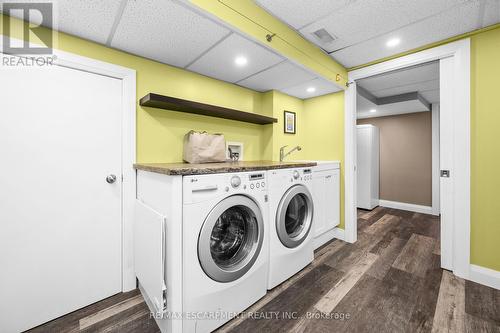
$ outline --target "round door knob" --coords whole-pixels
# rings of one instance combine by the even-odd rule
[[[110,184],[115,183],[117,178],[116,175],[112,174],[108,175],[106,178],[106,182]]]
[[[298,179],[299,177],[299,172],[295,170],[293,173],[293,177],[294,179]]]
[[[241,182],[241,178],[238,176],[233,176],[230,181],[231,185],[234,188],[238,188],[236,187],[240,186]]]

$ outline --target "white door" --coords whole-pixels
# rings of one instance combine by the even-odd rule
[[[0,261],[1,265],[0,284],[0,332],[15,332],[27,329],[112,295],[121,291],[121,120],[122,80],[59,66],[43,69],[0,69],[0,92],[1,96],[0,117],[0,154],[2,162],[0,177]],[[116,182],[110,184],[105,180],[110,173],[117,176]]]

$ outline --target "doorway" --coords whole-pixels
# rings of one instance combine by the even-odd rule
[[[356,136],[358,81],[371,77],[435,61],[439,61],[440,89],[439,95],[440,101],[439,113],[440,135],[440,169],[444,177],[440,177],[441,249],[441,266],[453,271],[457,275],[464,278],[469,277],[470,234],[470,73],[470,39],[459,41],[349,72],[349,85],[345,94],[345,110],[346,180],[346,241],[355,242],[357,238],[356,200],[357,190],[356,176],[357,162]]]

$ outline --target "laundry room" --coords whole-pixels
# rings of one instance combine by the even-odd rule
[[[406,6],[369,1],[183,0],[0,0],[0,90],[2,94],[0,148],[3,164],[0,184],[0,332],[103,332],[200,333],[219,332],[396,332],[495,331],[500,329],[500,233],[493,202],[500,179],[493,171],[500,167],[495,148],[499,105],[495,89],[500,70],[500,0],[446,1],[408,0]]]

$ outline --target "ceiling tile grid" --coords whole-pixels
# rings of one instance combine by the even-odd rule
[[[418,23],[407,26],[395,32],[386,34],[356,45],[338,51],[331,54],[332,57],[348,68],[378,60],[395,54],[403,52],[425,45],[443,40],[476,29],[477,25],[480,4],[478,0],[472,0],[462,5],[457,6],[450,10],[422,21]],[[394,37],[401,38],[401,43],[397,46],[393,48],[388,48],[385,44],[389,39]]]
[[[266,70],[251,76],[243,80],[238,82],[239,85],[262,92],[268,91],[274,89],[281,89],[287,87],[296,85],[300,83],[312,80],[315,76],[309,72],[295,65],[288,61],[284,61]]]
[[[462,2],[467,0],[413,0],[405,1],[403,6],[401,0],[367,0],[365,1],[357,1],[308,26],[300,31],[305,37],[318,44],[328,52],[330,52],[362,42],[383,34],[393,31],[399,28],[439,13],[453,6],[458,2]],[[324,27],[329,33],[339,38],[329,43],[319,43],[312,34],[315,31]]]
[[[260,45],[237,34],[233,33],[208,51],[202,56],[187,67],[187,69],[212,77],[229,82],[236,82],[248,77],[251,75],[270,67],[284,60],[281,56],[279,56]],[[238,66],[235,62],[236,57],[243,57],[248,60],[245,66]]]
[[[379,97],[384,97],[398,95],[410,92],[421,91],[426,91],[439,89],[439,80],[432,80],[428,81],[424,81],[416,83],[410,84],[405,84],[400,81],[394,81],[394,86],[386,89],[374,91],[369,90],[374,96]]]
[[[276,17],[280,18],[284,22],[296,29],[299,29],[349,4],[357,0],[256,0],[255,2],[267,11]]]
[[[142,0],[140,1],[128,1],[111,43],[111,46],[125,51],[179,67],[183,67],[187,65],[216,43],[229,34],[230,30],[198,14],[174,1],[156,0]]]
[[[367,78],[357,81],[358,86],[366,90],[377,98],[395,96],[407,93],[417,92],[429,103],[439,103],[439,61],[434,62],[403,69]],[[358,93],[357,100],[357,108],[358,118],[364,118],[390,115],[424,111],[429,111],[419,99],[414,99],[402,102],[376,105]],[[377,111],[373,113],[369,111],[373,109]]]
[[[419,112],[424,112],[429,111],[426,105],[419,100],[411,100],[402,102],[380,105],[376,105],[367,100],[363,97],[358,95],[357,100],[357,118],[359,119],[377,117],[387,116],[392,115],[412,113]],[[377,112],[370,112],[373,108]]]
[[[410,86],[425,82],[429,82],[437,88],[439,88],[439,62],[435,61],[430,63],[387,73],[360,80],[359,85],[363,88],[369,91],[377,97],[383,97],[393,95],[392,93],[383,93],[386,90],[401,86]],[[408,88],[406,92],[410,92],[418,90]]]
[[[54,14],[57,23],[55,28],[60,31],[86,39],[104,44],[111,32],[115,19],[124,0],[110,0],[106,1],[96,0],[59,0],[53,2]],[[21,2],[40,2],[40,0],[24,0]],[[13,1],[2,0],[0,3],[12,2]]]
[[[321,78],[315,78],[315,79],[293,86],[281,89],[279,90],[282,92],[289,95],[304,99],[315,97],[323,95],[340,91],[341,89],[332,83]],[[314,91],[308,92],[308,88],[314,87]]]

